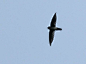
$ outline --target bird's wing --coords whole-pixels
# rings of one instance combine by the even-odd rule
[[[51,27],[55,27],[56,25],[56,13],[55,13],[51,21]]]
[[[49,35],[49,41],[51,47],[51,44],[54,38],[54,31],[52,30],[50,30]]]

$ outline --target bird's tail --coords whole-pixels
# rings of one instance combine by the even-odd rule
[[[55,30],[62,30],[62,28],[58,28]]]

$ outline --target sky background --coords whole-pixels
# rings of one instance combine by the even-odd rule
[[[0,0],[0,64],[86,64],[86,0]],[[64,30],[55,32],[55,37],[51,47],[49,44],[49,30],[46,28],[50,25],[51,19],[55,12],[57,12],[57,18],[58,16],[57,26],[63,29]]]

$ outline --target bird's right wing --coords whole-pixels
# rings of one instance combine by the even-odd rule
[[[51,44],[54,38],[54,31],[52,30],[50,30],[49,35],[49,41],[51,47]]]
[[[55,13],[51,21],[51,27],[55,27],[56,25],[56,13]]]

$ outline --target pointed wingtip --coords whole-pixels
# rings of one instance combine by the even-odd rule
[[[56,15],[56,11],[54,15],[55,17]]]
[[[51,47],[51,42],[50,45]]]

